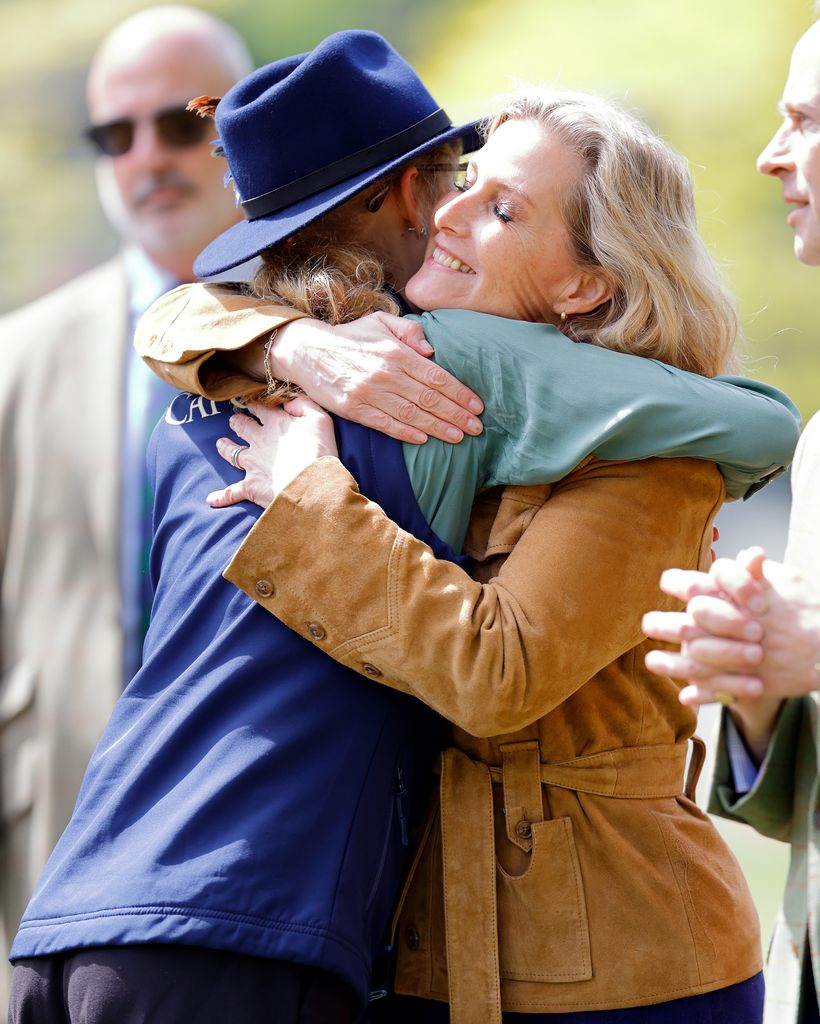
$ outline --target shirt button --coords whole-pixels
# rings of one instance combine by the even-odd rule
[[[405,941],[408,948],[414,951],[418,949],[421,941],[420,936],[417,930],[414,926],[408,926],[405,930]]]
[[[260,579],[256,581],[255,588],[258,595],[263,598],[268,598],[272,596],[274,592],[274,588],[271,582],[265,579]]]
[[[532,828],[531,823],[523,819],[522,821],[518,822],[515,828],[516,835],[520,838],[525,839],[530,839],[532,836]]]
[[[317,623],[308,623],[308,630],[311,635],[316,641],[320,641],[324,639],[326,635],[325,629]]]
[[[376,666],[371,663],[362,663],[362,671],[366,674],[374,678],[382,676],[382,672]]]

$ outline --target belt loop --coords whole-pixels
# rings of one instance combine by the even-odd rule
[[[527,853],[532,850],[532,823],[543,821],[543,809],[539,741],[533,740],[501,745],[504,804],[506,831],[509,840]]]
[[[693,735],[691,738],[693,744],[687,770],[684,791],[685,796],[695,803],[696,797],[696,789],[699,777],[705,761],[706,753],[706,747],[704,742],[698,735]]]
[[[451,1024],[502,1024],[500,989],[492,783],[487,765],[472,761],[460,750],[448,748],[443,753],[440,785],[446,945]]]

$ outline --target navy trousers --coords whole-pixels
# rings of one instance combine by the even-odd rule
[[[92,948],[17,961],[13,974],[8,1024],[194,1024],[352,1024],[352,1000],[346,986],[333,974],[300,965],[219,950],[158,944],[154,945]]]
[[[649,1006],[603,1011],[587,1011],[551,1014],[535,1013],[531,1014],[503,1013],[504,1024],[760,1024],[762,1017],[764,990],[763,975],[759,974],[749,980],[717,991]],[[370,1024],[449,1024],[449,1009],[446,1003],[399,996],[384,1000],[384,1005],[372,1004]]]

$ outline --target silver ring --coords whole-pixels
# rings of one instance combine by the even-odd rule
[[[237,445],[234,449],[231,455],[230,460],[233,466],[241,471],[242,467],[239,465],[238,460],[239,454],[246,449],[241,445]]]

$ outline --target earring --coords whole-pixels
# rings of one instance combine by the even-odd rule
[[[562,311],[560,315],[560,321],[562,325],[566,323],[567,319],[567,315],[565,311]]]
[[[428,229],[426,224],[422,224],[422,225],[419,229],[419,234],[422,239],[427,239],[428,235]]]

